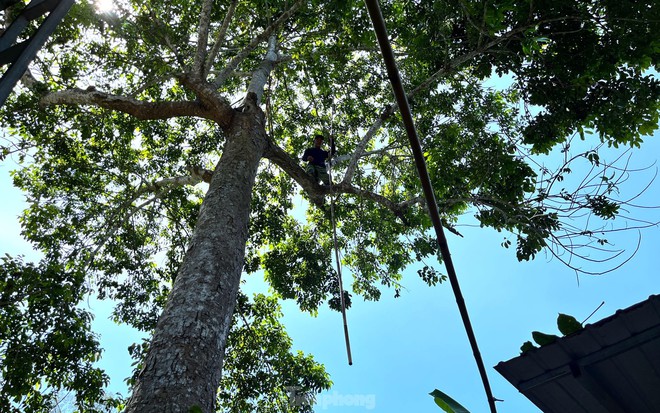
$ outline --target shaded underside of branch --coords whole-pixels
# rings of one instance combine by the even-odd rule
[[[94,90],[86,90],[75,88],[51,93],[43,97],[40,102],[41,106],[64,105],[97,106],[106,109],[114,110],[129,114],[141,120],[159,120],[185,116],[193,116],[202,118],[213,119],[213,113],[198,102],[187,101],[157,102],[142,101],[129,97],[114,95]]]

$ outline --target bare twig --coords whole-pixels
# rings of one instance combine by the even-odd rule
[[[598,307],[584,320],[579,324],[583,325],[605,304],[605,301],[602,301]]]

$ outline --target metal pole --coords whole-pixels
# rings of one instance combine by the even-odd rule
[[[491,412],[496,413],[495,401],[490,386],[484,365],[470,320],[466,305],[462,295],[440,218],[435,197],[421,147],[405,92],[388,38],[385,23],[377,0],[365,0],[381,50],[393,90],[411,146],[434,228],[441,253],[461,316],[486,393]]]
[[[3,75],[0,81],[0,106],[2,106],[18,81],[22,77],[29,65],[48,38],[52,33],[74,3],[74,0],[61,0],[49,14],[45,21],[41,25],[35,34],[30,39],[18,58]],[[22,20],[16,24],[23,25]],[[31,4],[25,9],[30,9]],[[38,4],[43,2],[32,2]]]

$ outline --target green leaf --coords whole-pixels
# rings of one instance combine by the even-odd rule
[[[520,351],[521,349],[521,354],[523,354],[533,349],[537,348],[531,341],[527,341],[521,346]]]
[[[557,320],[557,325],[560,332],[564,335],[568,335],[573,333],[581,329],[582,329],[582,325],[572,316],[559,313]]]
[[[428,394],[434,397],[435,403],[447,413],[469,413],[469,411],[459,403],[448,395],[437,389]]]
[[[542,333],[537,331],[533,331],[532,336],[535,342],[541,346],[544,346],[552,343],[556,341],[559,337],[555,335],[553,335]]]

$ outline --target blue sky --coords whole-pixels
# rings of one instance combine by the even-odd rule
[[[394,299],[392,292],[385,292],[380,302],[363,302],[358,298],[348,313],[348,319],[354,365],[347,365],[341,314],[323,309],[315,319],[299,311],[293,303],[283,302],[284,322],[294,342],[294,349],[314,354],[317,360],[325,365],[335,384],[329,392],[320,395],[316,412],[441,412],[427,393],[437,388],[454,397],[473,413],[488,412],[488,407],[480,380],[449,284],[445,283],[432,288],[421,282],[412,267],[404,280],[405,289],[400,298]],[[492,366],[519,355],[519,346],[530,338],[533,330],[557,334],[556,319],[558,313],[567,313],[582,321],[604,301],[604,305],[589,321],[594,322],[660,292],[657,263],[660,240],[660,228],[654,227],[641,231],[641,245],[635,257],[620,269],[602,276],[579,276],[579,283],[575,273],[559,262],[540,254],[534,262],[517,262],[514,251],[500,247],[504,234],[472,226],[459,226],[463,239],[448,233],[449,246],[495,397],[505,400],[498,404],[498,411],[504,413],[539,412],[537,408],[496,372]],[[108,319],[110,305],[91,300],[88,305],[96,312],[95,327],[101,335],[105,350],[101,363],[112,377],[111,391],[124,391],[123,379],[130,373],[130,360],[126,348],[140,336],[126,328],[113,325]],[[0,253],[29,253],[29,246],[20,240],[17,216],[21,211],[23,196],[11,186],[8,173],[13,164],[6,160],[0,166],[0,190],[4,202],[0,203]],[[657,162],[660,154],[660,133],[646,141],[640,150],[632,151],[631,168],[642,168]],[[648,183],[655,171],[656,166],[634,175],[624,186],[622,197],[634,194]],[[624,232],[608,239],[617,247],[635,250],[638,232]],[[660,206],[660,182],[654,182],[649,190],[634,202],[648,206]],[[660,210],[630,210],[632,216],[660,221]],[[258,279],[250,281],[251,288],[260,289]],[[350,273],[344,273],[344,283],[348,284]],[[466,215],[464,223],[471,223],[471,218]]]

